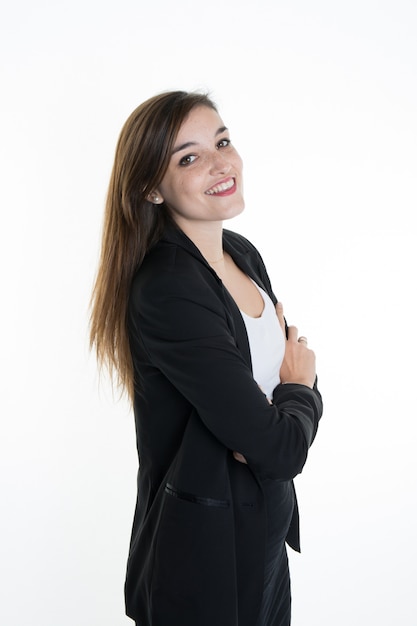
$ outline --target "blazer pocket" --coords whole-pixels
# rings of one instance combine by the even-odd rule
[[[229,508],[230,504],[230,500],[223,500],[206,497],[204,497],[194,494],[182,491],[176,488],[170,483],[166,483],[165,488],[165,493],[180,500],[184,500],[192,503],[210,507],[225,508]]]

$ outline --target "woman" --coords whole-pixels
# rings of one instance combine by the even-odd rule
[[[125,589],[127,614],[140,626],[282,626],[290,624],[290,586],[285,542],[299,551],[298,512],[292,480],[302,470],[323,409],[316,383],[315,356],[294,326],[286,327],[282,306],[278,304],[259,253],[244,237],[223,229],[223,222],[243,211],[242,162],[212,101],[205,95],[178,91],[160,94],[143,103],[128,117],[119,139],[107,200],[101,259],[93,297],[91,337],[100,361],[107,364],[133,399],[139,457],[138,496],[131,541]]]

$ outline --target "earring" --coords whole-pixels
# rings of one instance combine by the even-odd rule
[[[147,196],[147,200],[152,203],[154,204],[158,204],[160,203],[160,199],[158,195],[154,193],[152,193]]]

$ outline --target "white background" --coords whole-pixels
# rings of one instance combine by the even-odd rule
[[[213,0],[204,4],[189,1],[19,0],[2,4],[0,16],[1,117],[0,121],[1,181],[0,265],[1,275],[1,454],[0,624],[10,626],[128,626],[123,604],[123,582],[134,504],[137,465],[132,414],[125,402],[113,399],[109,382],[100,385],[94,359],[88,350],[88,303],[97,263],[104,202],[117,137],[126,118],[141,101],[165,89],[209,90],[245,162],[246,213],[227,225],[249,237],[261,251],[289,322],[296,324],[315,350],[326,413],[304,473],[296,479],[302,518],[302,555],[291,554],[294,626],[416,626],[416,363],[416,233],[413,219],[417,206],[417,5],[414,0]]]

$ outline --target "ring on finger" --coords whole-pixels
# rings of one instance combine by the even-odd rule
[[[303,343],[307,345],[308,341],[307,343],[307,338],[303,336],[301,336],[298,338],[298,342],[301,343]]]

